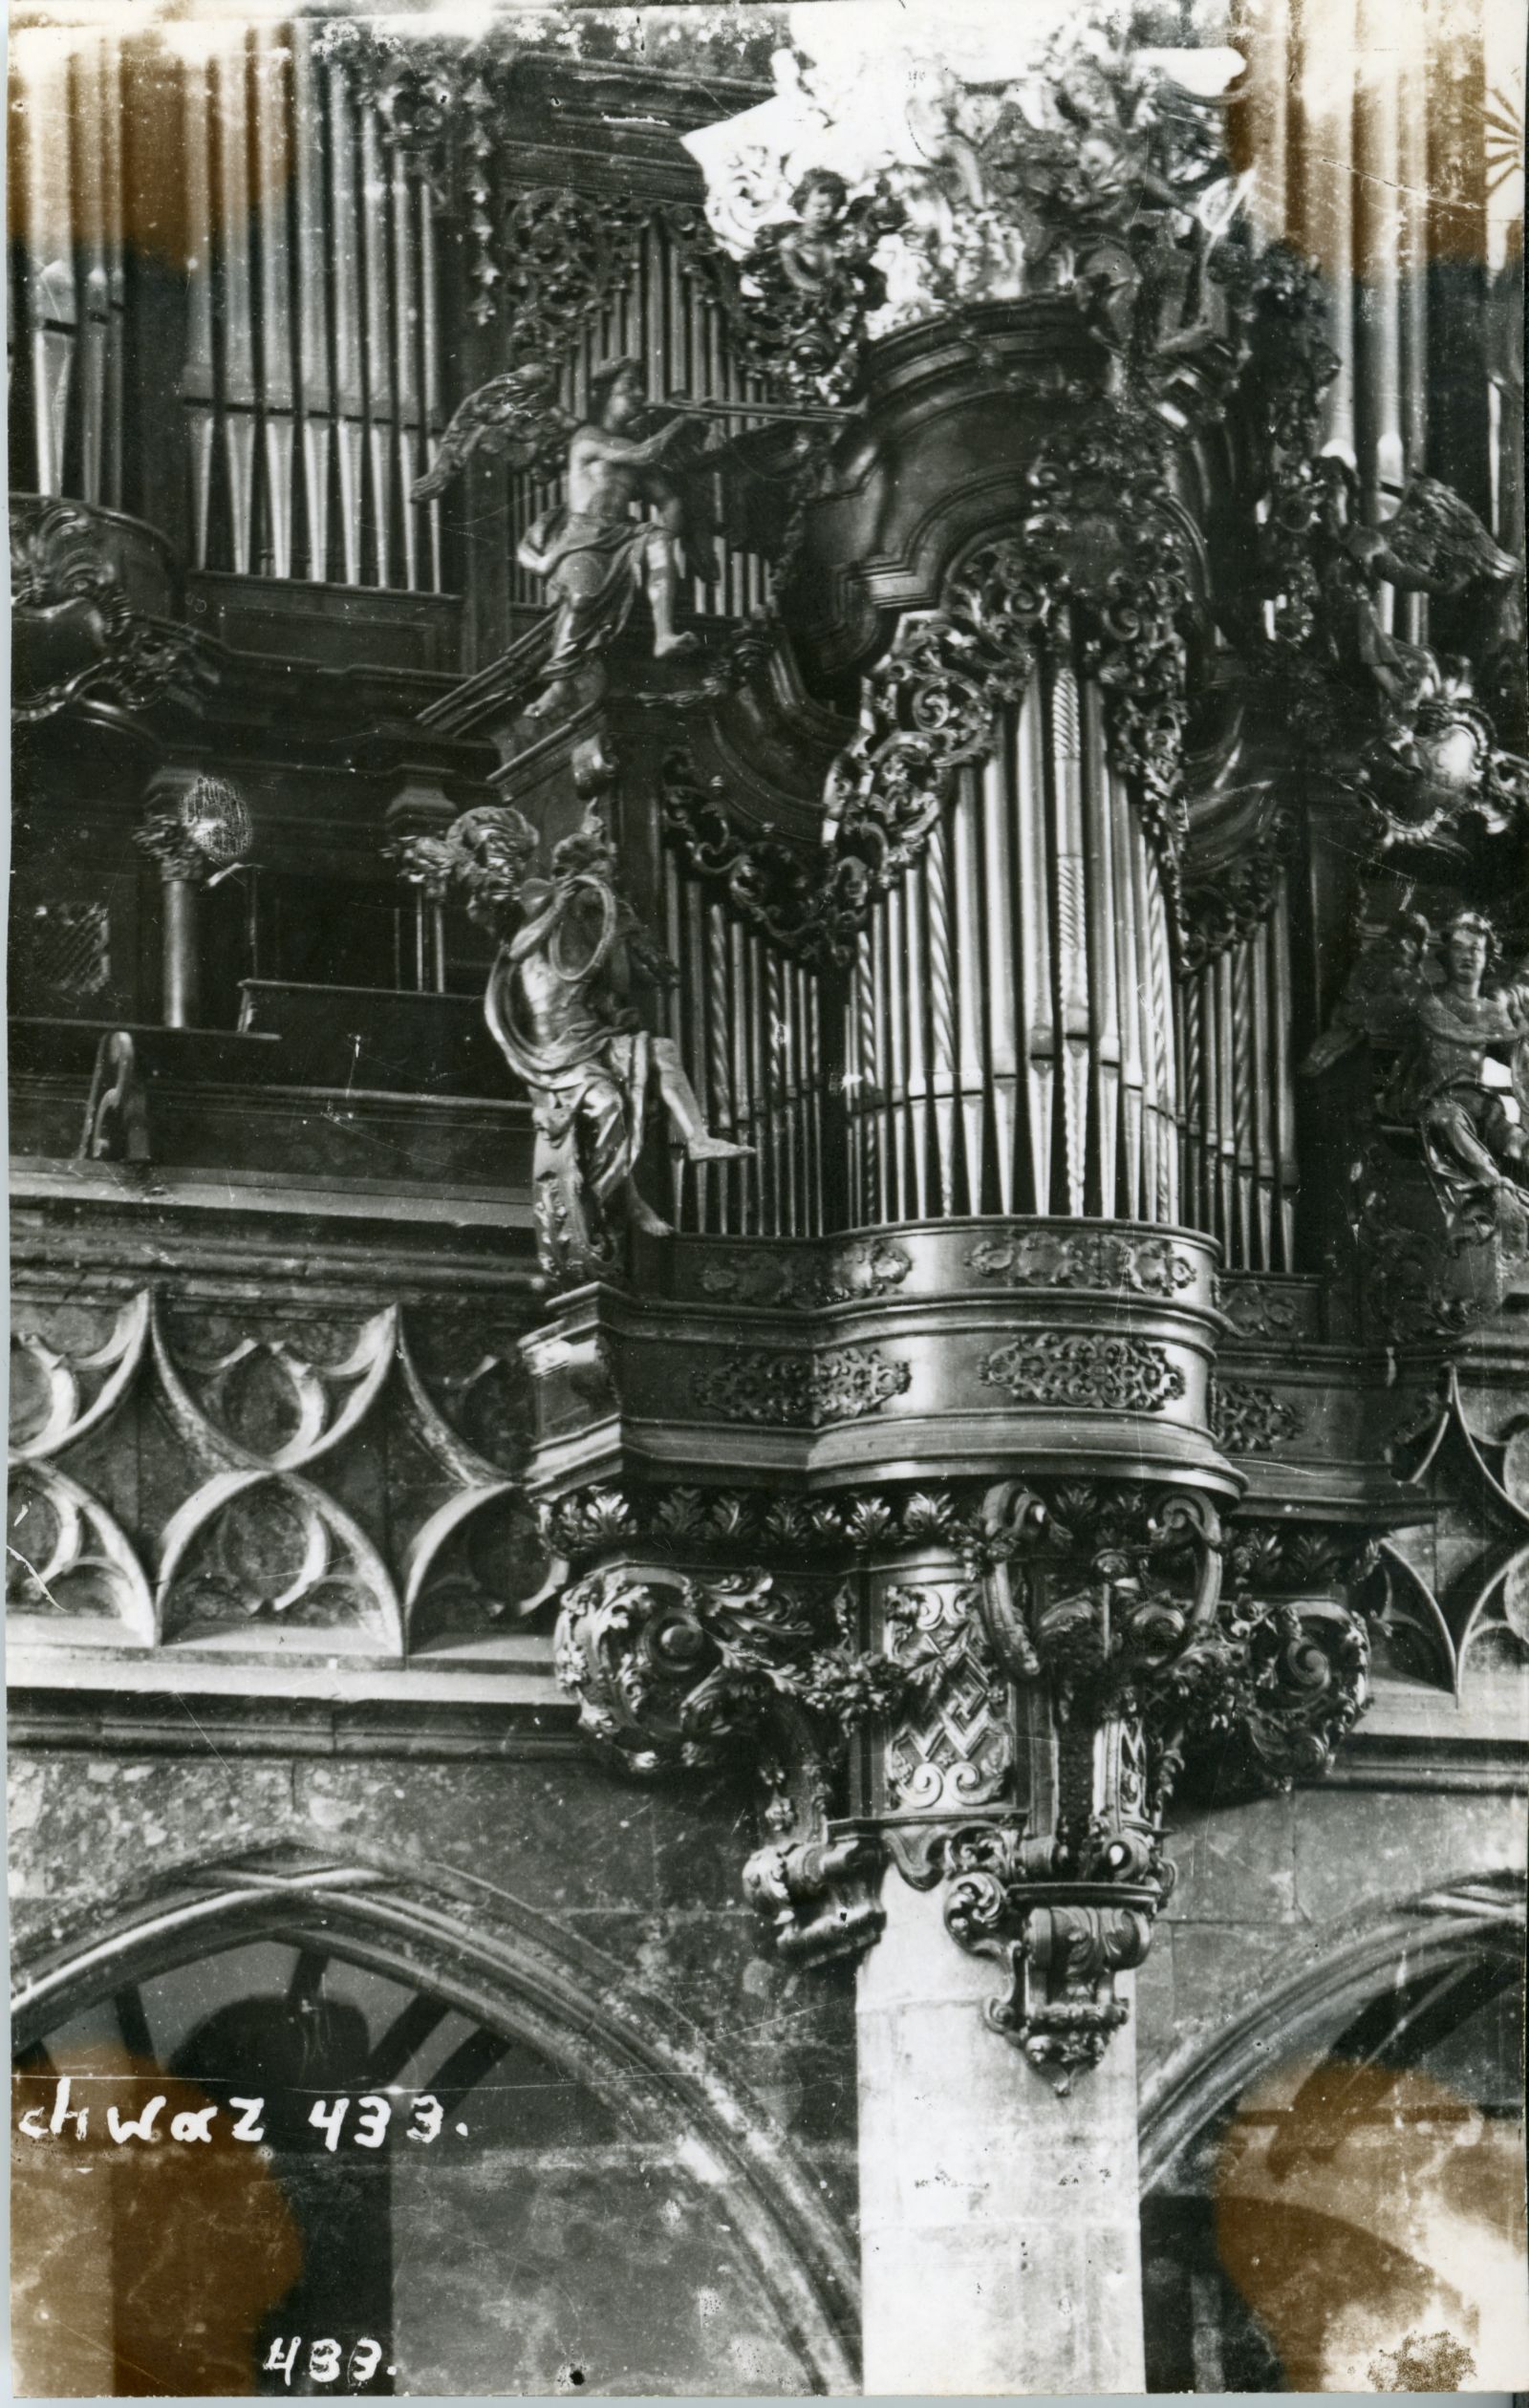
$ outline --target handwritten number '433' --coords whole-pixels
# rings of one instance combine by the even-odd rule
[[[380,2344],[368,2336],[355,2342],[345,2365],[346,2387],[354,2390],[369,2382],[379,2367],[383,2354]],[[327,2383],[338,2380],[341,2369],[341,2344],[334,2338],[320,2338],[310,2343],[308,2374],[311,2382]],[[279,2338],[272,2342],[262,2372],[280,2374],[290,2387],[302,2342],[300,2335],[287,2342]],[[390,2366],[387,2371],[390,2376],[396,2371]]]
[[[356,2102],[357,2116],[350,2137],[359,2146],[373,2148],[381,2147],[393,2114],[391,2101],[377,2095],[365,2095]],[[441,2132],[444,2110],[433,2095],[423,2094],[416,2097],[405,2137],[419,2142],[432,2142]],[[342,2096],[332,2102],[317,2098],[310,2112],[310,2124],[324,2133],[326,2150],[335,2152],[352,2100]]]

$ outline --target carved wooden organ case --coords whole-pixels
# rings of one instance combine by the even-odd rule
[[[1062,2081],[1100,2054],[1171,1877],[1161,1841],[1175,1783],[1281,1784],[1321,1772],[1380,1674],[1442,1689],[1522,1654],[1523,1190],[1497,1123],[1469,1163],[1406,1080],[1452,914],[1500,908],[1522,871],[1521,507],[1502,468],[1492,534],[1435,479],[1387,553],[1376,483],[1331,437],[1330,393],[1353,368],[1323,275],[1244,215],[1201,257],[1173,211],[1111,276],[1089,267],[1103,240],[1052,193],[1053,268],[998,290],[925,247],[923,301],[888,329],[863,278],[783,307],[717,238],[680,134],[759,81],[388,41],[351,26],[192,64],[176,89],[193,247],[217,275],[122,283],[122,226],[92,220],[73,315],[21,278],[23,444],[39,496],[13,502],[24,857],[90,758],[85,828],[145,924],[133,976],[107,970],[86,871],[49,952],[33,930],[34,1021],[89,1020],[75,1048],[89,1157],[149,1164],[191,1092],[269,1082],[267,1030],[337,1089],[341,1024],[372,1060],[389,1009],[430,1030],[416,1088],[480,1099],[498,1180],[539,1216],[540,1293],[472,1273],[497,1309],[501,1410],[474,1436],[463,1366],[427,1363],[381,1289],[358,1339],[304,1366],[299,1430],[262,1435],[228,1356],[162,1295],[122,1308],[58,1421],[63,1338],[37,1320],[39,1466],[147,1364],[224,1485],[288,1476],[320,1498],[323,1452],[383,1394],[404,1396],[412,1538],[375,1545],[364,1503],[323,1503],[334,1580],[368,1600],[361,1646],[417,1654],[452,1535],[492,1511],[538,1559],[510,1617],[554,1657],[591,1737],[635,1774],[752,1783],[761,1834],[744,1878],[786,1951],[809,1961],[874,1939],[881,1874],[944,1888],[951,1933],[1001,1966],[994,2017]],[[667,975],[637,968],[634,1019],[674,1049],[712,1131],[747,1152],[693,1160],[650,1109],[637,1175],[671,1235],[568,1215],[579,1160],[550,1161],[477,1020],[497,930],[463,816],[516,813],[550,851],[594,825]],[[534,357],[577,419],[602,362],[636,359],[652,404],[703,404],[720,573],[682,585],[685,651],[654,660],[644,601],[554,715],[538,717],[548,620],[515,544],[562,493],[555,464],[479,458],[451,497],[411,498],[463,394]],[[157,1536],[97,1531],[146,1645],[184,1635],[198,1547],[259,1600],[267,1533],[222,1534],[171,1490]],[[328,980],[372,1001],[321,1013],[312,948],[280,951],[315,867],[388,923],[392,951]],[[241,849],[259,866],[244,1004],[233,1029],[210,870]],[[123,453],[156,398],[131,310],[177,331],[178,380],[162,432]],[[57,1473],[54,1516],[108,1513],[73,1473]],[[1490,1541],[1439,1549],[1469,1495]],[[297,649],[279,678],[261,615]],[[227,181],[274,179],[279,213]]]

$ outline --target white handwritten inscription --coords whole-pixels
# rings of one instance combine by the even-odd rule
[[[356,2145],[375,2149],[382,2146],[393,2114],[393,2103],[383,2096],[366,2094],[356,2102],[358,2114],[350,2137]],[[439,2138],[445,2113],[440,2101],[431,2095],[422,2093],[416,2098],[404,2137],[426,2144]],[[310,2113],[309,2123],[324,2132],[327,2150],[336,2150],[352,2101],[342,2095],[332,2101],[316,2099]]]
[[[429,2144],[439,2138],[444,2123],[444,2107],[432,2094],[404,2094],[390,2096],[369,2093],[353,2101],[348,2096],[314,2098],[308,2122],[323,2134],[326,2151],[337,2151],[343,2134],[355,2147],[382,2148],[391,2129],[417,2143]],[[169,2099],[157,2092],[132,2116],[114,2104],[105,2106],[106,2128],[113,2143],[170,2141],[183,2145],[212,2144],[215,2127],[235,2142],[259,2143],[266,2139],[265,2097],[229,2097],[224,2106],[213,2104],[176,2113],[161,2123]],[[71,2131],[76,2140],[88,2138],[90,2106],[74,2106],[72,2076],[59,2076],[51,2110],[39,2102],[20,2115],[19,2133],[32,2141],[44,2141]],[[455,2130],[464,2137],[467,2127],[458,2123]]]
[[[369,2382],[378,2370],[383,2356],[382,2345],[369,2337],[358,2338],[343,2360],[346,2388],[356,2389]],[[342,2365],[342,2345],[337,2339],[327,2337],[310,2341],[306,2375],[311,2382],[325,2384],[338,2381]],[[262,2372],[280,2374],[289,2388],[303,2346],[302,2336],[273,2339]],[[391,2376],[397,2370],[390,2365],[385,2372]]]

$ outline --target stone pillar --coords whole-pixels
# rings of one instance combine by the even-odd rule
[[[162,894],[162,968],[161,1019],[166,1027],[183,1028],[197,1024],[201,1004],[200,891],[210,866],[177,811],[162,805],[149,812],[136,832],[136,841],[158,864]]]
[[[1144,2384],[1138,2217],[1134,2026],[1117,2031],[1100,2063],[1062,2096],[987,2020],[985,2010],[1001,1986],[994,1967],[951,1945],[937,1890],[919,1892],[890,1871],[884,1893],[886,1930],[859,1966],[857,1998],[865,2392],[872,2394],[1141,2392]]]
[[[163,912],[162,1015],[166,1027],[191,1027],[199,1022],[201,1004],[199,892],[205,871],[187,877],[162,872],[162,908]]]
[[[251,835],[248,815],[237,791],[218,779],[167,771],[154,780],[145,815],[135,833],[135,841],[158,864],[162,884],[162,1021],[169,1028],[197,1026],[201,1012],[201,891],[216,864],[223,874],[239,863]]]

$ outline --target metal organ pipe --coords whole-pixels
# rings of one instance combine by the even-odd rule
[[[211,119],[208,84],[209,61],[195,51],[184,58],[182,71],[183,121],[184,141],[187,247],[187,348],[181,388],[185,400],[190,452],[193,538],[196,566],[207,565],[211,536],[211,500],[217,417],[214,357]]]
[[[76,52],[72,64],[72,118],[75,154],[74,170],[79,218],[77,231],[81,453],[79,489],[87,501],[108,504],[118,496],[120,484],[109,480],[107,457],[108,429],[120,433],[120,413],[110,408],[111,359],[114,349],[120,357],[114,321],[110,244],[117,197],[109,185],[108,143],[121,131],[118,95],[107,83],[107,45],[95,41]]]
[[[295,362],[291,303],[291,265],[287,205],[291,180],[291,130],[290,51],[270,27],[256,27],[253,33],[257,166],[255,229],[258,235],[262,406],[269,573],[281,578],[292,575],[293,549]]]
[[[827,1224],[824,1203],[823,1114],[828,1071],[822,1036],[823,997],[818,976],[744,923],[712,883],[694,874],[672,847],[664,852],[665,942],[680,975],[663,1008],[664,1026],[679,1044],[712,1129],[756,1148],[751,1159],[691,1166],[675,1155],[672,1185],[678,1227],[715,1234],[798,1236],[820,1234]],[[852,981],[844,982],[845,1011],[855,1000]]]
[[[221,405],[224,472],[226,480],[230,565],[236,573],[249,574],[259,556],[254,540],[256,407],[260,398],[256,373],[249,164],[248,54],[243,35],[221,44],[213,55],[215,200],[219,267],[216,321],[221,359]]]
[[[1294,1147],[1295,1105],[1289,1034],[1292,991],[1288,898],[1283,880],[1267,919],[1185,978],[1180,992],[1180,1033],[1184,1070],[1184,1218],[1221,1239],[1228,1268],[1277,1271],[1295,1269],[1297,1171]]]
[[[362,472],[364,396],[359,306],[361,288],[354,113],[342,71],[333,66],[329,72],[329,230],[334,258],[333,309],[334,382],[332,402],[336,448],[344,583],[362,583]]]
[[[407,490],[424,463],[423,433],[441,423],[435,216],[408,157],[388,147],[373,106],[357,102],[343,70],[315,56],[313,26],[180,36],[188,283],[188,345],[183,383],[191,456],[195,565],[281,576],[442,590],[439,506],[410,505]]]
[[[1354,119],[1354,246],[1359,460],[1367,504],[1373,512],[1383,489],[1402,482],[1406,459],[1402,428],[1401,165],[1401,100],[1395,38],[1389,31],[1396,15],[1389,0],[1359,0]]]
[[[12,189],[26,244],[22,289],[31,382],[36,489],[43,494],[62,494],[66,488],[66,443],[79,332],[71,183],[71,90],[69,36],[51,28],[18,29],[10,38],[14,102],[10,128],[17,161],[11,170]]]
[[[850,978],[846,1025],[851,1093],[848,1188],[862,1222],[1012,1213],[1171,1220],[1178,1215],[1180,1115],[1167,909],[1157,864],[1125,785],[1109,764],[1101,697],[1065,660],[1038,672],[1022,702],[1001,712],[992,756],[959,772],[941,821],[859,941]],[[1063,1037],[1061,1107],[1057,1109],[1057,1030]]]

